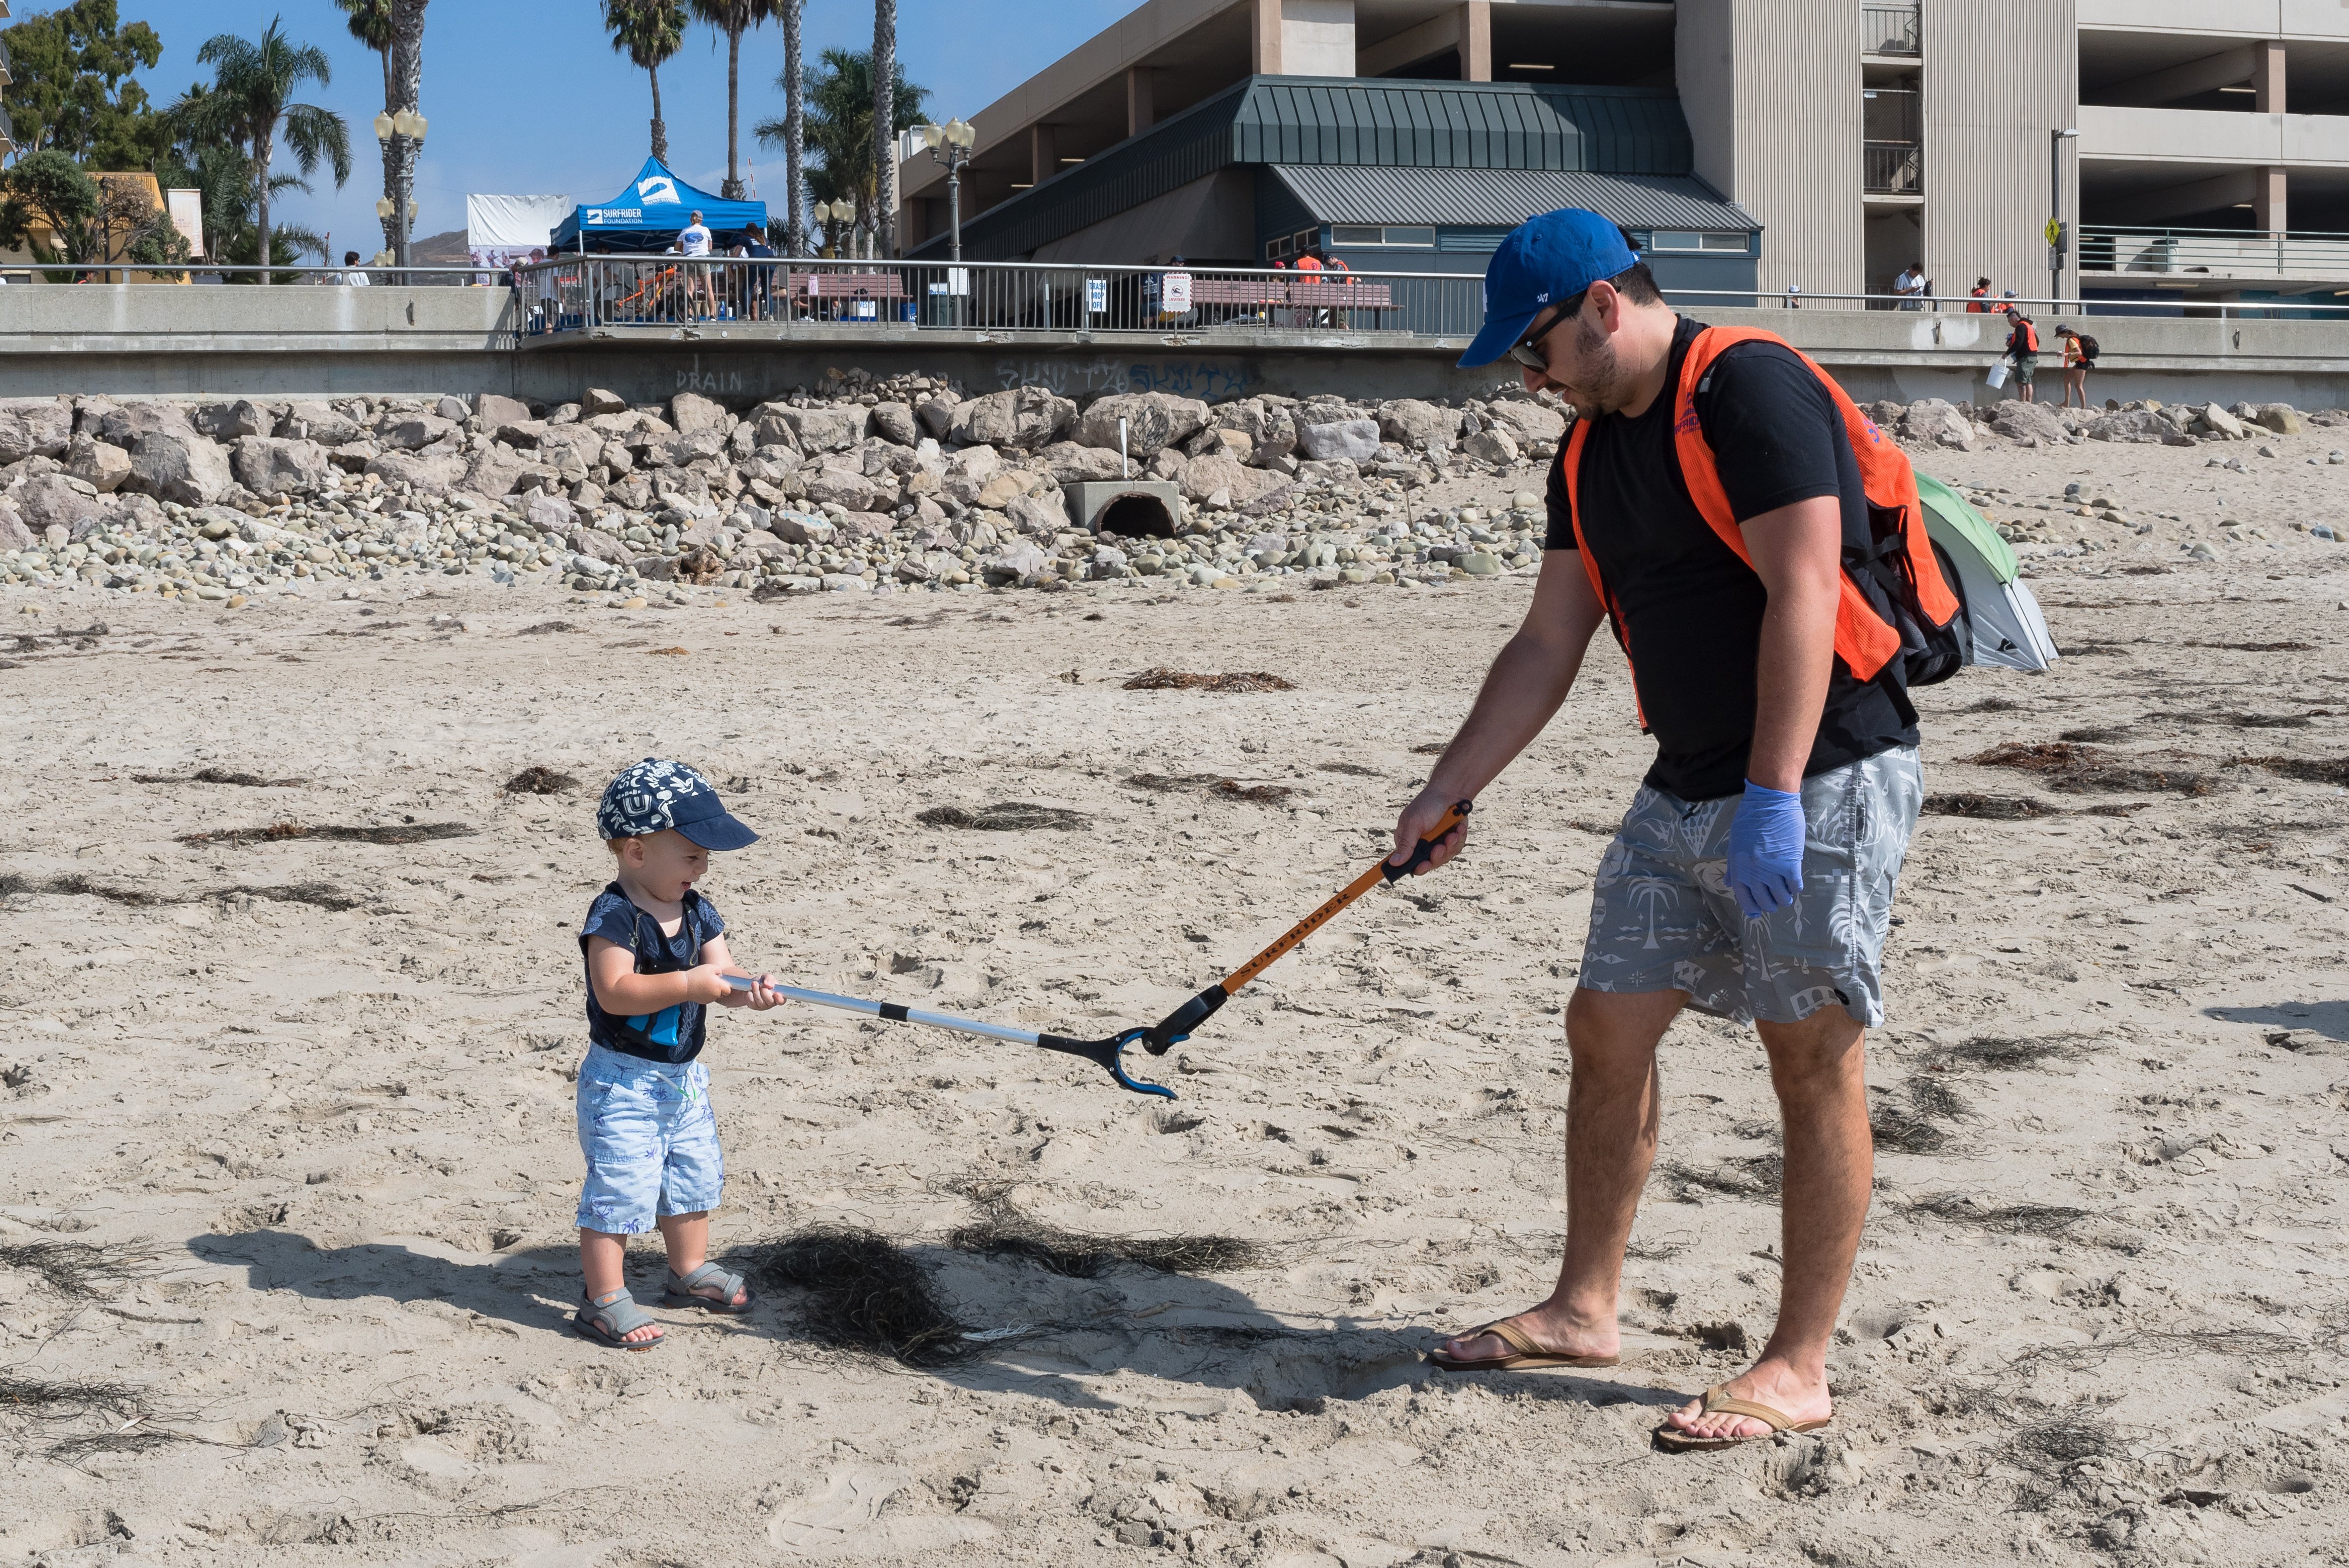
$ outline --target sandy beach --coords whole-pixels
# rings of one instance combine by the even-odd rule
[[[788,1286],[739,1323],[659,1311],[672,1343],[629,1357],[574,1338],[573,1078],[584,1043],[576,923],[609,873],[592,810],[605,778],[653,752],[693,761],[765,837],[709,882],[738,955],[792,982],[1091,1036],[1155,1020],[1368,865],[1531,595],[1527,573],[1449,586],[1234,593],[1132,580],[1038,592],[851,593],[621,610],[555,585],[404,577],[222,605],[53,591],[0,595],[0,690],[11,713],[0,978],[0,1336],[5,1335],[0,1561],[713,1568],[724,1563],[1174,1561],[1257,1565],[2345,1562],[2349,1194],[2349,874],[2344,868],[2349,549],[2303,531],[2349,515],[2342,430],[2233,443],[1919,450],[1919,463],[2032,527],[2033,583],[2066,657],[2047,676],[1975,671],[1920,694],[1929,790],[1885,966],[1891,1024],[1870,1042],[1878,1192],[1832,1364],[1839,1408],[1829,1430],[1708,1456],[1650,1451],[1661,1410],[1736,1370],[1768,1330],[1776,1295],[1775,1109],[1752,1034],[1691,1016],[1666,1041],[1663,1150],[1634,1236],[1619,1369],[1446,1377],[1422,1353],[1545,1295],[1560,1244],[1561,1007],[1575,980],[1592,869],[1648,760],[1619,655],[1602,645],[1559,721],[1482,800],[1457,866],[1362,901],[1164,1059],[1174,1104],[1128,1095],[1071,1057],[799,1009],[717,1017],[708,1052],[730,1171],[718,1244],[742,1253],[815,1224],[863,1226],[908,1248],[973,1335],[957,1364],[925,1371],[815,1342]],[[989,1201],[1076,1232],[1257,1243],[1248,1267],[1192,1275],[1119,1265],[1085,1279],[950,1243]],[[919,824],[930,807],[1055,806],[1083,825],[999,833]],[[1146,668],[1280,674],[1295,689],[1237,694],[1124,688]],[[533,766],[578,781],[547,795],[504,788]],[[637,1248],[638,1296],[657,1298],[657,1252]]]

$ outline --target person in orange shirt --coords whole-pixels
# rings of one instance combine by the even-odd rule
[[[1970,303],[1967,308],[1969,314],[1982,314],[1990,308],[1984,303],[1990,292],[1991,281],[1987,276],[1978,278],[1976,285],[1970,291]]]

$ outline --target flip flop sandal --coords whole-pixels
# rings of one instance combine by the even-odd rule
[[[1428,1353],[1426,1359],[1434,1367],[1450,1371],[1527,1370],[1558,1367],[1607,1367],[1619,1365],[1619,1356],[1584,1357],[1557,1354],[1537,1346],[1509,1320],[1500,1320],[1455,1337],[1467,1339],[1488,1334],[1497,1337],[1511,1347],[1510,1355],[1470,1359],[1447,1357],[1439,1350]]]
[[[665,1342],[665,1335],[646,1340],[629,1341],[624,1336],[645,1326],[657,1326],[657,1321],[635,1304],[631,1294],[625,1287],[598,1301],[583,1295],[583,1307],[571,1321],[574,1332],[592,1342],[610,1347],[635,1352],[650,1351]]]
[[[681,1278],[673,1272],[668,1273],[662,1303],[668,1307],[695,1307],[726,1315],[743,1315],[757,1305],[757,1296],[746,1291],[743,1276],[728,1272],[716,1264],[707,1262]],[[715,1287],[717,1295],[698,1294],[697,1286]],[[737,1292],[743,1292],[746,1300],[738,1305],[731,1300]]]
[[[1703,1398],[1703,1414],[1723,1413],[1743,1416],[1764,1422],[1773,1429],[1769,1433],[1739,1437],[1694,1437],[1667,1424],[1657,1427],[1652,1436],[1656,1447],[1673,1453],[1721,1449],[1764,1440],[1781,1434],[1811,1432],[1828,1426],[1829,1418],[1798,1421],[1766,1405],[1723,1396],[1720,1385],[1708,1388]]]

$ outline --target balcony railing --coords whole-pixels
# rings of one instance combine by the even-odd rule
[[[1922,148],[1916,143],[1868,142],[1864,145],[1864,193],[1873,195],[1920,196],[1922,192]]]
[[[1864,27],[1863,53],[1875,55],[1916,57],[1921,55],[1920,8],[1918,5],[1887,5],[1867,4],[1862,6]]]
[[[2349,282],[2349,234],[2085,226],[2079,233],[2079,266],[2084,273],[2187,279],[2333,282]]]

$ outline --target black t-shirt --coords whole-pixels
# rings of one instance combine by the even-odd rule
[[[1682,362],[1702,325],[1683,317],[1676,327],[1666,388],[1642,416],[1596,418],[1583,446],[1578,479],[1582,531],[1617,606],[1648,728],[1661,745],[1646,783],[1688,801],[1718,799],[1742,792],[1755,717],[1759,634],[1768,597],[1763,581],[1713,531],[1692,501],[1680,468],[1672,430]],[[1814,497],[1839,496],[1848,538],[1868,538],[1865,493],[1847,432],[1833,397],[1796,355],[1777,344],[1746,342],[1716,357],[1709,389],[1697,395],[1696,411],[1738,521]],[[1875,682],[1859,682],[1837,660],[1806,778],[1919,740],[1905,710],[1898,658]],[[1564,443],[1549,477],[1547,549],[1576,549],[1574,514],[1564,479]]]

